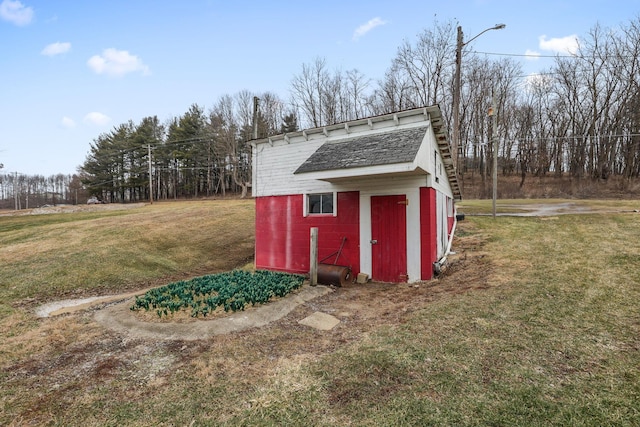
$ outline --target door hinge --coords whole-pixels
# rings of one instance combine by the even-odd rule
[[[406,199],[402,201],[398,201],[397,204],[402,205],[408,206],[409,205],[409,201],[410,200]]]

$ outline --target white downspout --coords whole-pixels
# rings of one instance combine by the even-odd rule
[[[442,272],[442,268],[445,264],[447,259],[448,254],[450,253],[453,240],[457,224],[457,210],[458,209],[454,208],[454,221],[452,229],[448,239],[447,247],[443,257],[433,264],[433,271],[436,276]]]

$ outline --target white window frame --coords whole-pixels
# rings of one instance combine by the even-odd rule
[[[303,193],[303,217],[314,216],[326,216],[331,215],[335,217],[337,216],[337,192],[326,191],[328,192],[323,192]],[[309,196],[316,195],[324,195],[326,194],[332,194],[332,203],[333,211],[330,213],[309,213]]]

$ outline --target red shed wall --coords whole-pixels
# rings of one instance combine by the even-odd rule
[[[455,221],[455,217],[454,200],[450,198],[447,198],[447,212],[448,228],[447,230],[448,234],[450,240],[451,236],[451,235]]]
[[[359,192],[341,192],[337,194],[337,216],[329,215],[315,215],[303,216],[303,194],[294,195],[261,197],[256,199],[256,244],[255,265],[257,269],[269,269],[300,273],[309,272],[310,228],[318,227],[318,256],[320,260],[339,250],[343,237],[347,238],[337,264],[350,266],[354,275],[359,272]],[[335,261],[335,256],[324,262],[331,263]]]
[[[433,188],[422,187],[420,190],[420,227],[421,249],[421,280],[430,280],[433,276],[433,263],[437,261],[437,228],[436,205],[436,190]]]

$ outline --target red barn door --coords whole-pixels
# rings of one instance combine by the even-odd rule
[[[372,252],[372,279],[387,282],[407,282],[406,229],[406,211],[407,201],[405,195],[393,195],[391,196],[371,196],[371,214],[372,238],[371,242]]]

